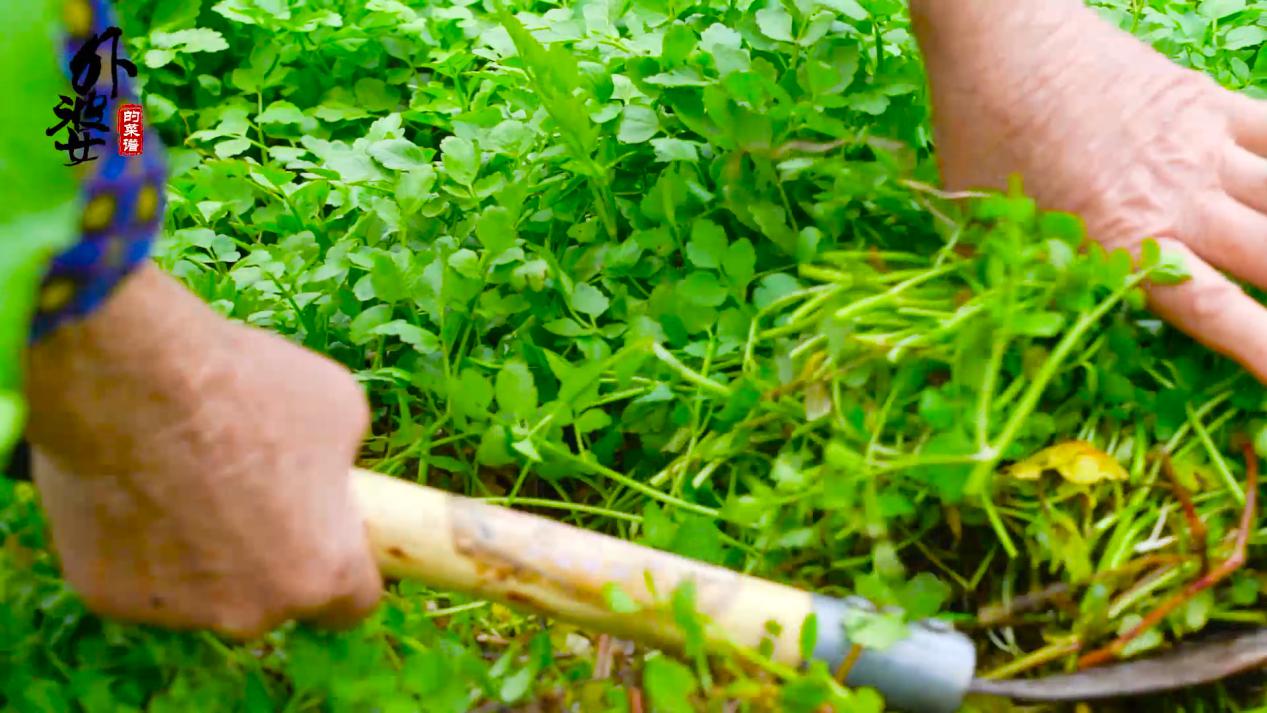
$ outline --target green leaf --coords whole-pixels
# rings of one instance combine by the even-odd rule
[[[373,328],[370,333],[377,335],[387,335],[399,337],[403,342],[413,347],[418,351],[425,354],[432,354],[438,352],[441,345],[436,335],[422,328],[403,320],[394,320]]]
[[[608,309],[610,301],[599,289],[587,283],[577,282],[574,288],[572,296],[572,305],[576,310],[593,318],[599,317]]]
[[[507,431],[502,425],[492,425],[481,434],[481,440],[476,452],[476,459],[480,464],[493,467],[501,467],[515,462],[515,457],[511,454],[507,444]]]
[[[537,672],[528,666],[520,669],[510,676],[502,679],[499,695],[502,702],[507,704],[516,702],[525,696],[531,689],[533,684],[537,678]]]
[[[436,174],[432,165],[428,164],[417,169],[400,173],[396,184],[395,197],[402,213],[407,215],[417,212],[429,201],[437,196],[432,190],[436,181]]]
[[[648,501],[643,508],[642,539],[643,544],[659,549],[670,549],[677,532],[677,526],[667,514],[653,502]]]
[[[585,435],[605,428],[612,424],[612,419],[606,412],[596,408],[587,411],[577,418],[573,425],[578,435]]]
[[[607,607],[613,612],[619,614],[632,614],[640,611],[640,608],[628,594],[616,584],[611,581],[603,585],[602,592]]]
[[[779,41],[790,42],[794,40],[792,32],[792,17],[778,0],[769,0],[766,6],[755,13],[755,18],[760,31],[768,38]]]
[[[818,640],[818,620],[816,614],[811,612],[803,622],[800,630],[799,645],[802,660],[807,661],[813,661],[815,658],[814,654]]]
[[[823,6],[837,11],[849,18],[856,21],[866,20],[870,14],[855,0],[816,0]]]
[[[713,23],[700,36],[700,46],[705,52],[714,53],[720,48],[726,48],[734,50],[740,49],[742,45],[742,34],[720,23]]]
[[[755,250],[751,242],[745,238],[729,244],[725,255],[722,260],[722,268],[732,284],[742,289],[752,280],[755,272],[756,259]]]
[[[629,105],[624,108],[618,132],[618,140],[623,143],[634,144],[646,142],[658,133],[660,129],[659,117],[653,109],[637,105]]]
[[[678,662],[661,655],[647,660],[643,672],[643,686],[655,711],[684,711],[695,710],[696,706],[690,700],[698,685],[690,669]]]
[[[227,158],[236,156],[250,149],[251,145],[250,141],[245,138],[231,138],[216,144],[214,151],[217,157],[222,158]]]
[[[1065,316],[1061,313],[1046,311],[1018,315],[1013,318],[1012,325],[1016,332],[1021,335],[1039,337],[1052,337],[1060,333],[1065,323]]]
[[[885,651],[908,636],[908,627],[899,615],[890,613],[873,613],[852,609],[847,611],[845,618],[845,625],[848,638],[852,643],[877,651]]]
[[[230,47],[221,33],[212,29],[200,28],[166,32],[154,32],[149,35],[149,41],[156,48],[181,53],[204,52],[218,52]]]
[[[678,284],[676,292],[681,298],[693,304],[708,307],[716,307],[726,300],[727,293],[714,273],[701,271],[689,273],[686,279]]]
[[[698,40],[696,35],[689,25],[679,22],[670,26],[663,36],[660,62],[667,64],[674,64],[684,61],[694,49]]]
[[[674,138],[661,137],[651,140],[657,162],[663,162],[684,161],[696,163],[699,159],[697,149],[698,143]]]
[[[926,619],[938,613],[950,598],[951,590],[949,586],[928,572],[921,572],[904,585],[898,594],[898,601],[908,618],[918,620]]]
[[[742,35],[734,30],[719,23],[714,23],[701,34],[700,47],[703,51],[711,55],[718,72],[724,77],[734,72],[748,71],[750,67],[750,55],[748,51],[742,48]]]
[[[454,136],[447,136],[441,142],[442,162],[446,175],[459,184],[469,186],[473,183],[479,171],[479,164],[475,146],[470,140]]]
[[[476,280],[480,279],[482,275],[482,270],[479,256],[474,251],[464,248],[454,252],[449,258],[448,263],[458,274]]]
[[[476,223],[476,234],[480,241],[487,251],[486,260],[492,261],[514,246],[518,239],[518,233],[511,215],[506,208],[499,206],[489,206],[480,215]]]
[[[1231,28],[1225,36],[1223,44],[1225,49],[1235,51],[1262,44],[1267,40],[1267,30],[1257,25],[1247,25]]]
[[[698,267],[705,268],[718,268],[727,257],[729,247],[727,237],[723,228],[707,219],[698,219],[693,223],[690,241],[687,246],[686,253],[689,260]]]
[[[785,273],[775,273],[762,278],[753,298],[753,304],[759,309],[763,308],[778,299],[791,294],[801,288],[796,278]]]
[[[497,404],[500,410],[514,419],[529,419],[534,415],[538,405],[538,398],[536,386],[529,368],[522,360],[515,359],[505,363],[497,374],[495,391]]]
[[[396,109],[400,99],[398,90],[380,79],[372,77],[363,77],[355,82],[354,89],[355,97],[359,105],[372,112],[378,112]]]
[[[380,140],[370,145],[368,151],[371,156],[386,168],[397,170],[411,170],[429,167],[430,163],[422,149],[406,139],[401,138]]]
[[[392,308],[388,305],[379,304],[371,307],[358,314],[352,321],[349,328],[350,332],[349,336],[354,344],[361,345],[371,340],[375,334],[374,330],[391,320]]]
[[[545,329],[556,335],[567,337],[574,337],[586,334],[589,330],[574,320],[565,318],[561,318],[546,322],[543,326]]]
[[[369,276],[376,297],[386,302],[397,302],[404,299],[409,293],[410,287],[408,279],[401,263],[409,261],[407,254],[401,253],[392,254],[379,252],[374,254],[372,258],[372,269]]]
[[[1245,10],[1247,5],[1246,0],[1205,0],[1201,5],[1201,13],[1205,16],[1212,19],[1221,19],[1238,12]]]
[[[712,83],[692,67],[679,67],[667,72],[658,73],[644,78],[647,84],[663,87],[699,87],[708,86]]]
[[[457,409],[469,416],[475,416],[487,410],[494,398],[493,387],[485,376],[475,369],[467,368],[462,371],[457,383],[457,389],[450,392],[450,403]]]
[[[257,122],[261,124],[302,124],[305,118],[300,110],[293,104],[282,99],[271,103],[266,109],[257,116]]]
[[[1186,629],[1191,632],[1199,631],[1204,628],[1215,605],[1214,592],[1208,589],[1200,592],[1187,602],[1183,610],[1183,619]]]
[[[673,552],[692,559],[713,564],[722,564],[725,552],[721,539],[722,533],[713,520],[695,515],[686,515],[678,526],[670,548]]]
[[[202,0],[161,0],[154,6],[151,24],[153,28],[166,30],[173,29],[178,29],[195,24],[202,7]]]
[[[1164,637],[1161,631],[1156,627],[1151,627],[1125,645],[1118,654],[1120,658],[1129,658],[1147,652],[1160,646],[1164,643]],[[1133,629],[1141,623],[1142,617],[1136,614],[1130,614],[1121,618],[1118,628],[1118,636],[1122,635]]]
[[[1156,265],[1149,273],[1149,279],[1157,285],[1173,285],[1185,282],[1193,277],[1187,266],[1184,257],[1175,251],[1171,250],[1162,250]]]

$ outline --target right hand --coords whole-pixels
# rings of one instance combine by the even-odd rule
[[[277,336],[223,320],[158,269],[149,266],[127,281],[101,312],[59,330],[34,349],[29,379],[33,473],[67,579],[94,612],[114,618],[176,629],[209,629],[237,639],[253,638],[292,618],[338,627],[350,625],[374,610],[382,585],[350,486],[349,471],[367,427],[368,409],[361,388],[342,367]]]

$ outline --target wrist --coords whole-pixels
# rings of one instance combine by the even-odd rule
[[[227,323],[187,290],[152,264],[147,264],[128,276],[99,309],[81,320],[65,324],[29,348],[26,362],[26,397],[31,410],[26,434],[31,444],[70,469],[79,472],[128,469],[151,437],[189,419],[220,369],[215,365],[230,362],[222,344]]]

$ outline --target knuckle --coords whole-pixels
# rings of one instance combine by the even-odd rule
[[[280,594],[280,598],[286,609],[290,611],[303,612],[319,609],[325,605],[333,596],[334,589],[328,581],[311,577],[304,581],[290,583]]]
[[[1244,294],[1241,288],[1229,281],[1219,280],[1194,288],[1191,295],[1190,307],[1192,318],[1199,328],[1210,329],[1222,324],[1227,319],[1229,305]]]
[[[337,589],[336,580],[329,568],[310,565],[289,574],[284,581],[277,582],[274,587],[274,600],[278,603],[278,608],[293,612],[306,612],[322,608],[334,597]]]
[[[279,613],[270,613],[258,608],[242,608],[223,608],[215,614],[211,628],[219,634],[228,638],[239,641],[247,641],[259,638],[283,622],[285,617]]]
[[[351,598],[366,609],[374,609],[382,593],[382,579],[372,559],[366,554],[351,560],[340,576],[340,595]]]

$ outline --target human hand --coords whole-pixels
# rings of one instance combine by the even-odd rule
[[[1174,286],[1149,285],[1150,305],[1160,316],[1213,349],[1233,358],[1267,382],[1267,311],[1220,271],[1262,288],[1267,283],[1267,106],[1222,88],[1205,75],[1178,66],[1143,43],[1105,23],[1077,0],[980,0],[970,3],[912,0],[913,21],[926,57],[933,101],[935,134],[943,176],[949,189],[1006,188],[1010,175],[1021,174],[1026,190],[1045,208],[1076,213],[1084,219],[1090,236],[1111,250],[1124,247],[1135,253],[1146,238],[1157,238],[1163,249],[1183,257],[1193,279]]]
[[[149,265],[127,280],[102,310],[78,324],[62,328],[33,348],[28,369],[33,477],[40,492],[66,578],[94,612],[110,617],[176,629],[209,629],[234,638],[253,638],[294,617],[336,627],[353,623],[375,608],[382,585],[349,484],[349,470],[368,424],[368,410],[360,388],[341,366],[266,332],[225,321],[160,270]]]

